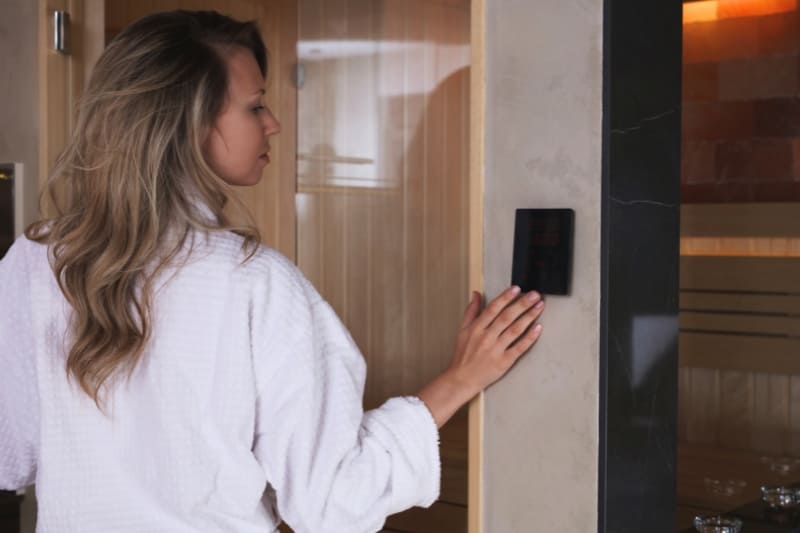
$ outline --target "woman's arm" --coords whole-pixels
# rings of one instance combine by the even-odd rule
[[[428,407],[438,427],[442,427],[456,411],[481,391],[502,377],[513,365],[538,339],[543,326],[533,324],[543,311],[544,303],[539,294],[533,291],[519,297],[519,287],[511,287],[496,298],[480,313],[481,299],[479,293],[474,292],[465,313],[457,339],[455,352],[449,368],[420,390],[417,395]]]

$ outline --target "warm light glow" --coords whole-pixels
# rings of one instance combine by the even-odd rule
[[[798,6],[798,0],[703,0],[705,1],[687,2],[683,4],[683,23],[686,24],[733,18],[759,16],[796,11]]]
[[[746,237],[724,238],[692,237],[681,237],[680,242],[680,256],[717,256],[740,257],[800,257],[800,238],[750,238]]]
[[[718,4],[717,0],[704,0],[706,1],[689,2],[683,4],[683,23],[685,24],[717,20],[718,16]]]
[[[744,17],[768,15],[793,11],[797,9],[797,0],[718,0],[718,16],[720,19]]]

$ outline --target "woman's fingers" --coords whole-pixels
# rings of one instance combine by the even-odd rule
[[[538,292],[532,291],[520,297],[515,301],[507,306],[496,318],[487,329],[489,334],[494,338],[499,338],[504,331],[508,328],[522,315],[542,299]],[[520,330],[519,334],[523,333]]]
[[[518,359],[534,345],[540,336],[543,329],[541,324],[536,324],[528,330],[526,334],[518,339],[516,343],[506,350],[505,356],[510,359],[509,366]]]
[[[501,334],[499,338],[500,345],[505,348],[509,347],[518,339],[529,330],[534,321],[539,318],[544,308],[544,301],[539,299],[536,303],[521,315],[516,318]]]
[[[476,291],[472,291],[471,298],[464,315],[461,326],[462,330],[469,327],[475,320],[480,313],[480,294]]]
[[[519,286],[512,286],[504,291],[488,304],[481,315],[475,320],[475,326],[484,329],[488,328],[510,303],[514,300],[520,292]]]

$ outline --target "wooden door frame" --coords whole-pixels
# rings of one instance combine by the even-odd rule
[[[67,124],[67,133],[71,128],[73,118],[75,95],[81,92],[91,73],[92,68],[83,68],[87,65],[94,65],[104,48],[104,38],[105,0],[38,0],[38,66],[39,136],[39,172],[38,181],[40,190],[44,185],[50,173],[53,157],[48,134],[53,127],[53,123]],[[58,57],[53,57],[52,13],[56,4],[70,12],[72,22],[71,35],[72,47],[71,54]],[[67,72],[67,81],[52,79],[47,68],[49,60],[61,61]],[[57,106],[51,106],[48,97],[55,91],[60,92],[64,97]]]
[[[470,42],[471,48],[469,120],[470,149],[469,168],[469,226],[468,230],[469,250],[468,281],[470,288],[483,292],[484,284],[483,255],[485,144],[486,78],[486,0],[471,0],[471,14]],[[467,468],[468,490],[468,533],[483,533],[483,453],[484,431],[484,393],[480,393],[469,405],[468,426],[468,459]]]

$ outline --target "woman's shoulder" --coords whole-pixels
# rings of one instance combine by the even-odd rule
[[[242,236],[229,232],[221,232],[210,237],[214,250],[223,255],[225,261],[231,265],[234,275],[238,277],[255,288],[262,287],[266,284],[274,287],[278,285],[283,286],[290,290],[315,293],[309,282],[296,265],[288,258],[278,251],[262,243],[248,243]]]
[[[16,238],[6,253],[1,259],[7,262],[24,263],[32,266],[39,262],[43,262],[46,264],[48,249],[47,245],[30,239],[23,234]]]

